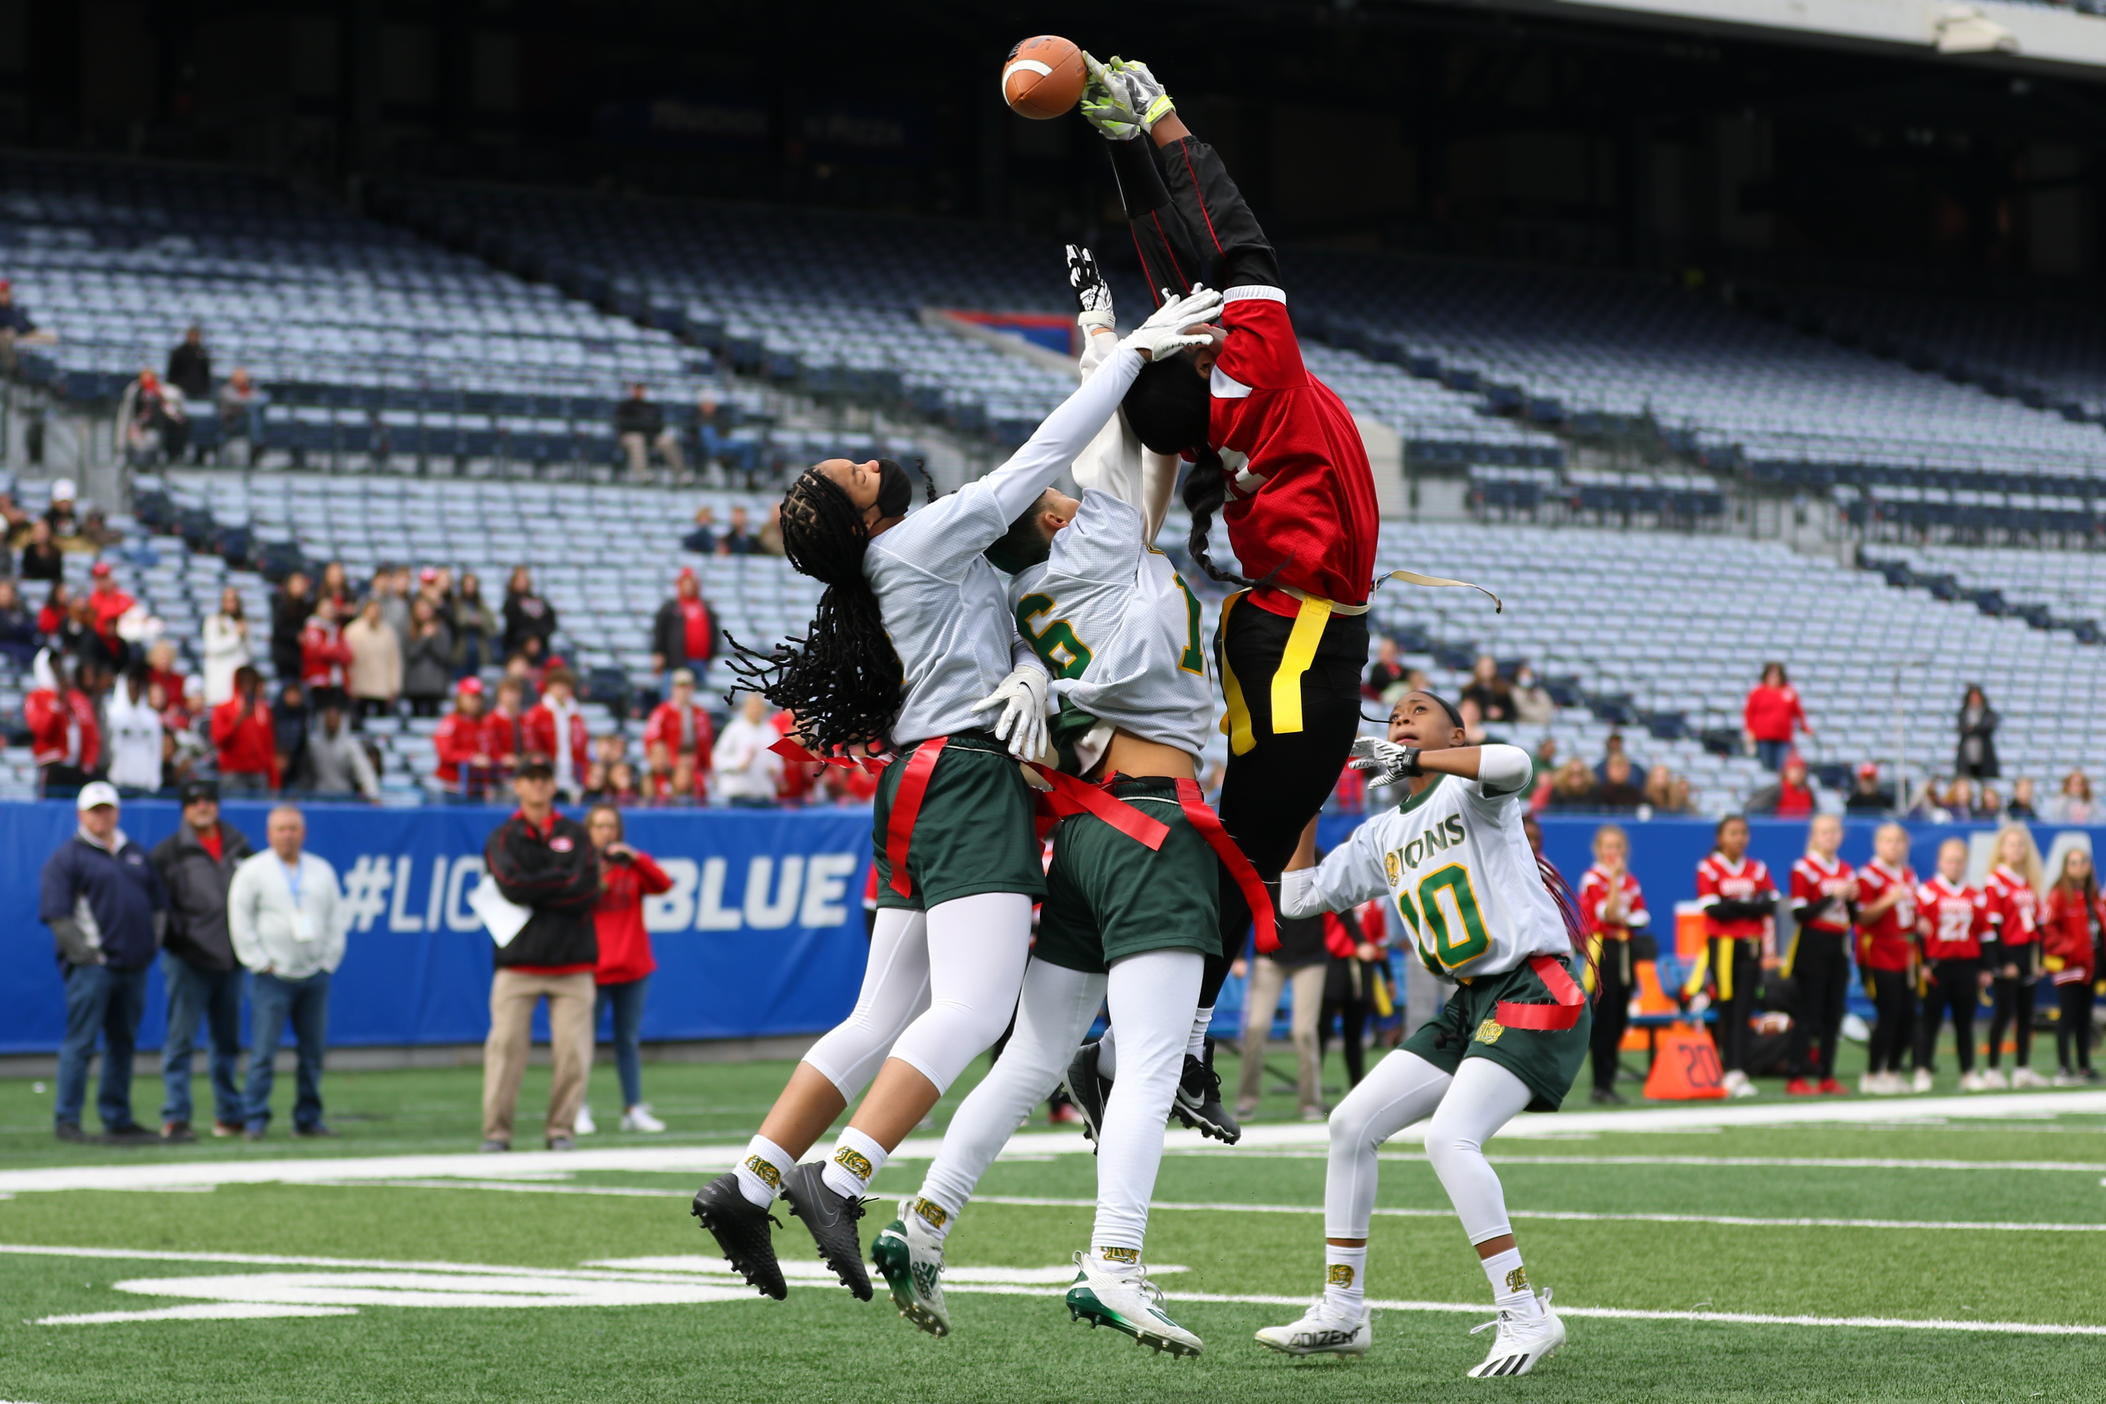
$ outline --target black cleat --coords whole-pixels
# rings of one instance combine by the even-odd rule
[[[864,1212],[864,1201],[858,1196],[843,1196],[823,1181],[824,1163],[810,1162],[798,1165],[784,1177],[782,1191],[792,1214],[803,1222],[819,1249],[821,1258],[858,1300],[870,1301],[874,1294],[863,1260],[857,1224]]]
[[[1209,1063],[1187,1053],[1184,1060],[1183,1071],[1171,1109],[1174,1116],[1186,1127],[1199,1131],[1203,1136],[1234,1144],[1240,1139],[1241,1128],[1222,1103],[1220,1078]]]
[[[1063,1084],[1072,1105],[1081,1118],[1085,1137],[1094,1144],[1098,1142],[1110,1083],[1098,1074],[1100,1043],[1093,1040],[1082,1045],[1068,1067]]]
[[[780,1224],[767,1209],[753,1205],[740,1188],[735,1173],[727,1173],[708,1183],[694,1196],[691,1212],[717,1243],[730,1265],[763,1295],[779,1300],[786,1298],[787,1288],[772,1245],[769,1224]]]

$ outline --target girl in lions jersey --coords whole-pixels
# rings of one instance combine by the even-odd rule
[[[1425,1147],[1487,1274],[1499,1313],[1494,1349],[1471,1377],[1523,1375],[1565,1342],[1564,1324],[1530,1285],[1484,1144],[1518,1112],[1557,1109],[1587,1053],[1592,1019],[1585,995],[1567,968],[1574,937],[1525,837],[1520,797],[1532,774],[1527,754],[1510,745],[1468,746],[1460,717],[1446,702],[1417,690],[1396,703],[1386,741],[1355,742],[1356,766],[1405,785],[1408,795],[1396,809],[1372,817],[1318,866],[1310,827],[1283,873],[1280,908],[1290,918],[1348,909],[1377,896],[1391,904],[1427,968],[1459,982],[1443,1012],[1418,1030],[1333,1110],[1326,1190],[1325,1292],[1297,1322],[1257,1332],[1259,1342],[1289,1355],[1365,1353],[1371,1333],[1363,1280],[1380,1145],[1406,1126],[1428,1119]]]

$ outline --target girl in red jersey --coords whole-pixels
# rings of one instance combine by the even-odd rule
[[[2042,933],[2045,961],[2060,1007],[2056,1033],[2059,1069],[2055,1084],[2062,1087],[2096,1082],[2100,1079],[2091,1062],[2093,983],[2097,976],[2095,957],[2097,936],[2106,929],[2106,898],[2102,898],[2089,853],[2074,847],[2065,854],[2060,874],[2047,895]]]
[[[1610,823],[1599,828],[1593,838],[1594,863],[1583,876],[1578,893],[1580,916],[1589,947],[1587,981],[1596,1003],[1591,1052],[1594,1086],[1591,1099],[1600,1104],[1620,1104],[1627,1100],[1614,1089],[1620,1047],[1629,1022],[1629,1005],[1636,992],[1635,967],[1655,958],[1655,945],[1649,933],[1650,919],[1641,887],[1628,868],[1630,845],[1624,828]]]
[[[1860,1083],[1860,1091],[1881,1096],[1907,1092],[1902,1070],[1904,1053],[1912,1047],[1917,966],[1915,893],[1919,881],[1908,863],[1909,835],[1901,825],[1887,822],[1874,834],[1874,859],[1856,872],[1859,936],[1857,958],[1875,1008],[1875,1021],[1869,1042],[1868,1068]]]
[[[1833,1075],[1850,974],[1850,951],[1856,886],[1852,867],[1838,857],[1843,835],[1841,818],[1830,813],[1814,817],[1809,827],[1807,853],[1792,867],[1790,895],[1797,928],[1783,971],[1795,982],[1797,1003],[1789,1040],[1792,1077],[1786,1088],[1787,1095],[1841,1094],[1847,1090]]]
[[[1730,1097],[1752,1097],[1756,1090],[1745,1073],[1750,1016],[1757,1008],[1762,971],[1775,963],[1774,911],[1779,892],[1765,863],[1748,855],[1749,828],[1745,817],[1729,814],[1716,825],[1714,851],[1697,866],[1697,894],[1706,922],[1706,951],[1692,972],[1684,994],[1692,996],[1703,988],[1708,971],[1716,996],[1715,1038],[1725,1072],[1723,1086]]]
[[[1918,1092],[1931,1090],[1933,1057],[1941,1021],[1948,1012],[1953,1022],[1962,1091],[1983,1090],[1985,1084],[1974,1070],[1974,1012],[1979,992],[1989,986],[1991,976],[1981,963],[1982,937],[1992,928],[1987,893],[1964,882],[1969,846],[1964,838],[1952,837],[1940,844],[1937,874],[1917,889],[1918,928],[1924,956],[1925,985],[1914,1053],[1913,1087]]]
[[[2042,911],[2043,867],[2036,844],[2025,826],[2014,824],[2002,828],[1995,837],[1995,864],[1984,880],[1994,931],[1994,947],[1985,951],[1985,963],[1994,977],[1994,1002],[1983,1082],[1990,1088],[2006,1086],[2000,1065],[2005,1031],[2015,1025],[2015,1063],[2009,1086],[2021,1088],[2046,1087],[2049,1081],[2029,1068],[2036,986],[2039,979],[2039,930]]]

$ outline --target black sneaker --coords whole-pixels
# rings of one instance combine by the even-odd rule
[[[864,1212],[864,1201],[858,1196],[842,1196],[823,1181],[824,1163],[810,1162],[797,1166],[784,1177],[782,1192],[792,1214],[803,1222],[819,1248],[821,1258],[837,1275],[841,1283],[860,1300],[872,1300],[874,1293],[864,1266],[857,1225]]]
[[[158,1132],[135,1122],[106,1129],[102,1140],[104,1144],[127,1146],[140,1146],[150,1144],[160,1144],[162,1139]]]
[[[174,1144],[194,1142],[197,1138],[188,1120],[170,1120],[163,1123],[160,1135],[164,1143]]]
[[[1597,1104],[1606,1105],[1622,1105],[1627,1103],[1627,1099],[1623,1096],[1610,1088],[1597,1087],[1591,1093],[1591,1101]]]
[[[788,1291],[772,1245],[769,1224],[780,1225],[768,1209],[753,1205],[740,1188],[735,1173],[728,1172],[705,1185],[693,1198],[691,1212],[717,1243],[730,1265],[763,1295],[782,1301]]]
[[[1241,1127],[1222,1103],[1220,1078],[1209,1063],[1188,1053],[1185,1057],[1180,1082],[1171,1109],[1174,1116],[1186,1127],[1199,1131],[1203,1136],[1234,1144],[1240,1139]]]
[[[1068,1067],[1063,1084],[1070,1102],[1080,1117],[1085,1137],[1094,1144],[1098,1141],[1110,1083],[1098,1074],[1100,1043],[1094,1040],[1082,1045]]]
[[[58,1122],[54,1124],[54,1133],[57,1141],[73,1143],[96,1143],[99,1139],[84,1131],[78,1123]]]

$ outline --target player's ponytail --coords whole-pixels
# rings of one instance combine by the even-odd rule
[[[1256,583],[1247,578],[1216,566],[1211,560],[1208,541],[1212,519],[1226,502],[1227,482],[1225,467],[1218,453],[1210,448],[1202,448],[1198,458],[1187,473],[1182,490],[1182,500],[1192,519],[1187,542],[1187,553],[1209,577],[1220,583],[1248,588]]]

